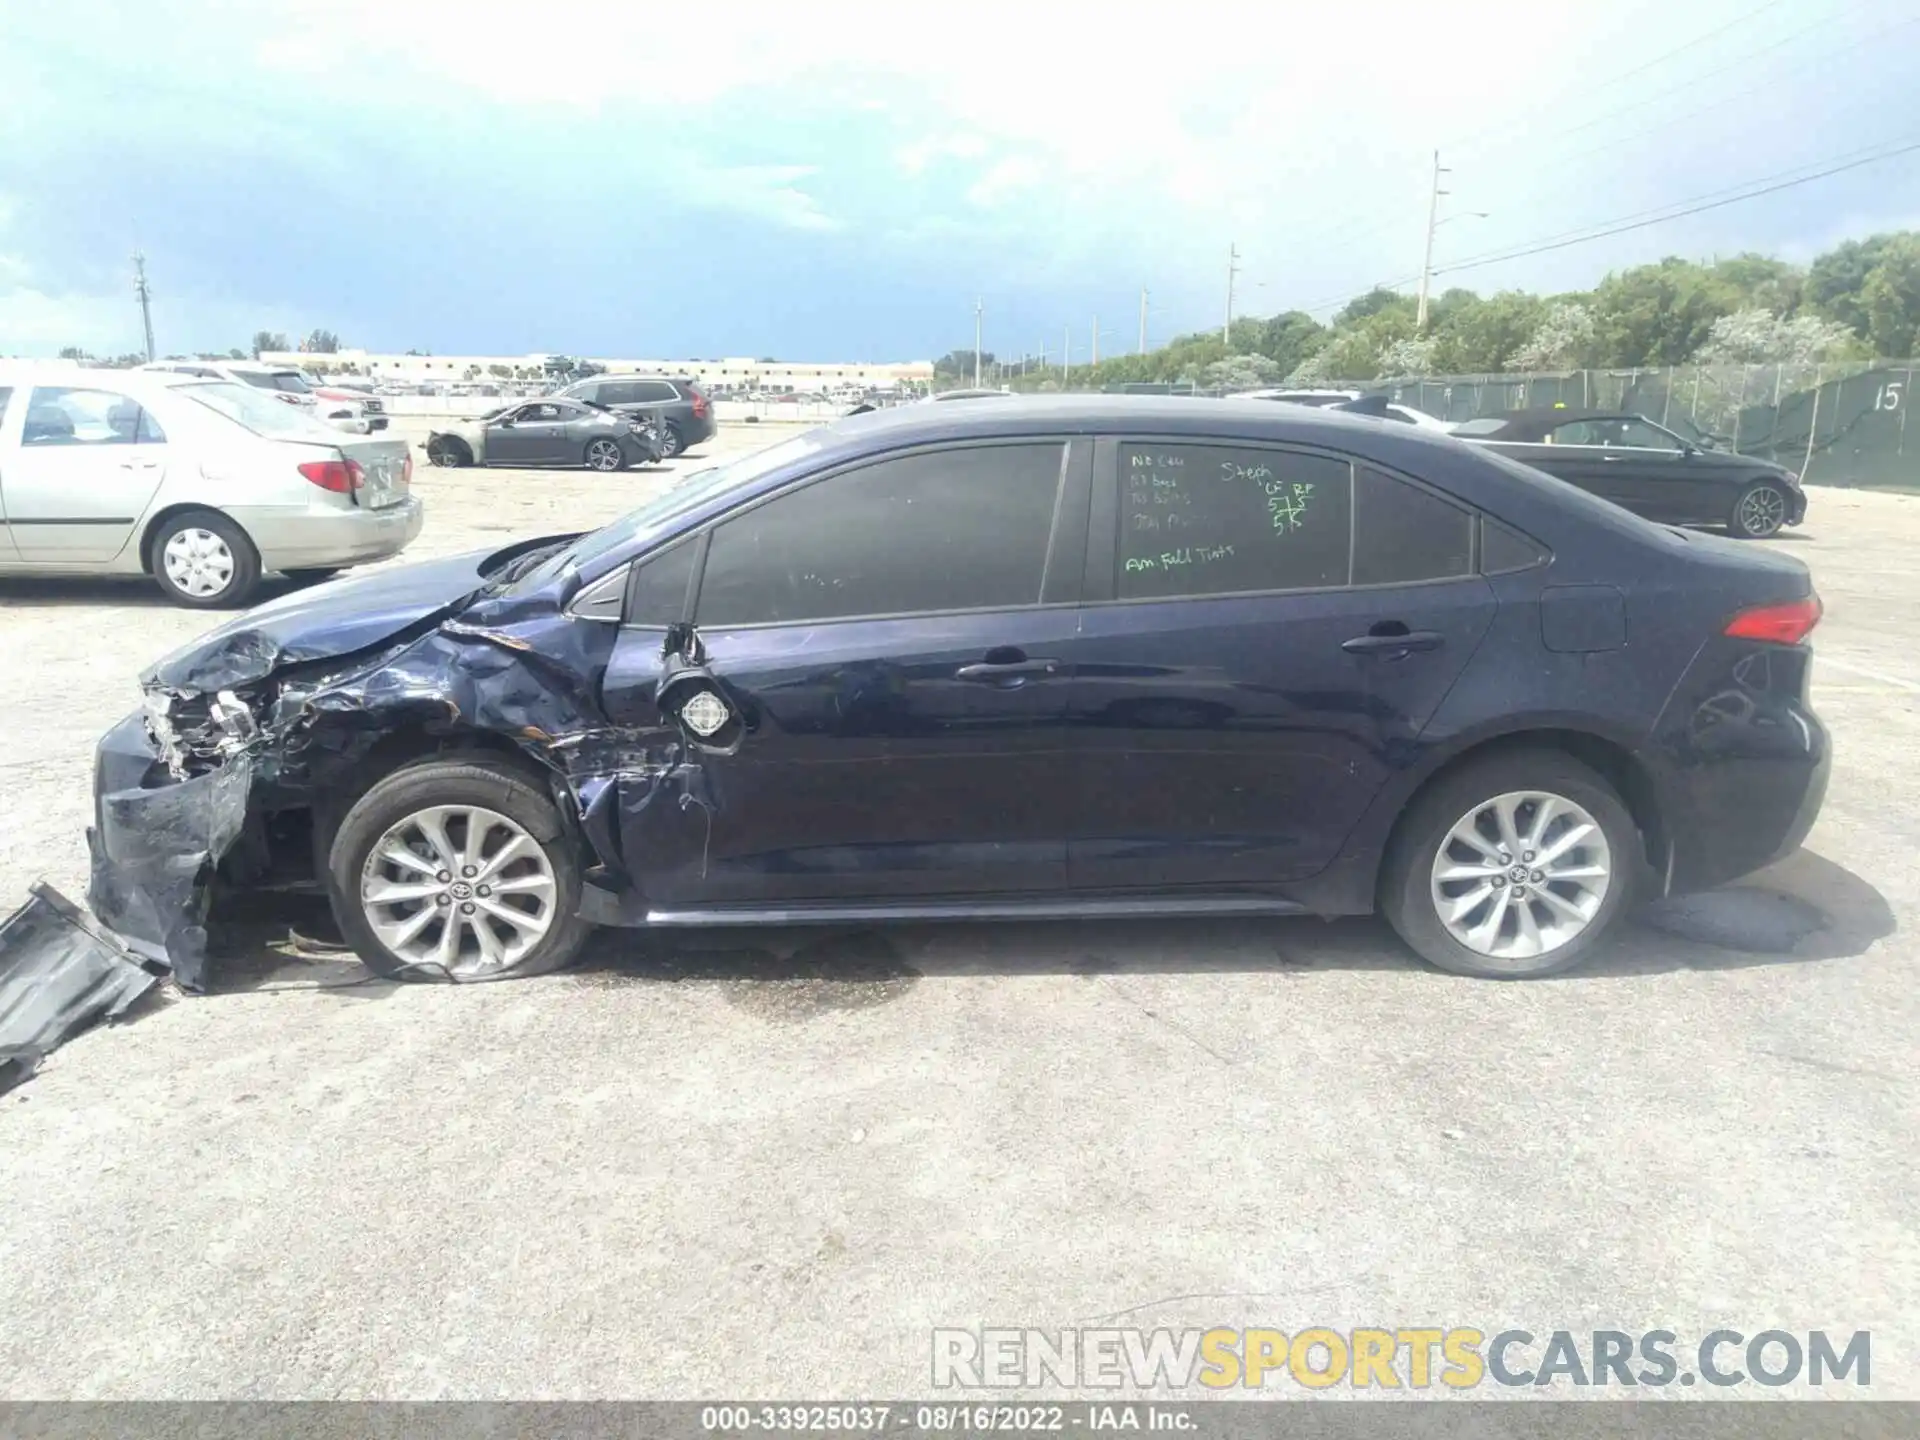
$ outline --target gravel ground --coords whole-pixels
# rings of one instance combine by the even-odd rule
[[[80,1037],[0,1106],[0,1398],[839,1397],[927,1392],[931,1326],[1454,1326],[1678,1331],[1684,1346],[1713,1328],[1873,1331],[1873,1397],[1920,1397],[1914,1039],[1920,975],[1908,933],[1920,908],[1919,498],[1816,490],[1807,529],[1776,543],[1811,563],[1827,603],[1815,700],[1839,744],[1830,801],[1806,849],[1757,882],[1788,898],[1734,907],[1735,930],[1636,923],[1572,978],[1513,986],[1457,979],[1422,968],[1373,920],[906,927],[875,933],[714,933],[689,942],[603,936],[580,972],[503,986],[326,988],[342,971],[269,950],[288,918],[269,915],[229,994],[149,1002],[129,1023]],[[0,896],[19,897],[36,877],[82,894],[92,739],[137,702],[135,671],[208,624],[140,582],[2,580],[0,622],[17,681],[0,760],[10,823],[0,830]],[[421,470],[428,521],[413,558],[600,522],[644,499],[668,475]],[[766,442],[763,428],[740,426],[679,467]]]

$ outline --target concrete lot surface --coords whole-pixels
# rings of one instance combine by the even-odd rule
[[[874,932],[712,934],[687,941],[606,934],[577,973],[488,987],[340,986],[351,971],[271,950],[303,912],[269,914],[232,942],[224,994],[150,1001],[128,1024],[79,1037],[0,1106],[0,1394],[7,1398],[846,1397],[925,1394],[933,1326],[1414,1326],[1678,1332],[1683,1350],[1711,1329],[1872,1331],[1872,1397],[1920,1397],[1920,1117],[1913,1059],[1920,979],[1912,933],[1920,918],[1920,498],[1816,490],[1807,528],[1776,543],[1810,563],[1827,603],[1815,700],[1838,740],[1831,798],[1806,850],[1755,882],[1817,906],[1822,927],[1785,954],[1697,943],[1637,921],[1573,977],[1507,986],[1427,970],[1373,920],[909,928]],[[136,670],[209,624],[140,582],[0,580],[0,623],[12,681],[1,756],[0,899],[16,904],[36,877],[82,894],[92,740],[137,702]],[[652,493],[669,470],[611,475],[422,469],[423,557],[603,522]],[[736,427],[680,467],[765,442],[765,430]]]

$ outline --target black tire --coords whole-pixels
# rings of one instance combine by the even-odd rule
[[[618,440],[601,437],[588,442],[583,453],[583,462],[587,468],[603,473],[613,473],[626,469],[627,459],[624,449]]]
[[[1785,523],[1790,503],[1784,488],[1775,482],[1763,479],[1751,483],[1740,492],[1730,512],[1727,524],[1728,533],[1737,538],[1756,539],[1766,538],[1778,533]]]
[[[1380,882],[1379,907],[1391,926],[1416,953],[1435,967],[1461,975],[1498,979],[1531,979],[1561,973],[1580,963],[1600,943],[1629,898],[1644,865],[1642,843],[1633,819],[1613,788],[1595,771],[1561,751],[1543,748],[1508,750],[1468,764],[1424,789],[1403,815],[1391,842]],[[1461,943],[1443,924],[1434,895],[1433,871],[1440,848],[1456,824],[1492,799],[1519,791],[1539,792],[1574,802],[1597,823],[1610,853],[1610,875],[1604,896],[1583,930],[1545,954],[1522,958],[1499,958]],[[1545,911],[1545,901],[1528,900],[1528,908],[1535,916]],[[1495,887],[1489,906],[1499,900],[1504,884]],[[1461,883],[1460,894],[1469,893],[1471,881]],[[1511,922],[1502,918],[1499,933]]]
[[[528,977],[558,970],[573,960],[593,928],[578,916],[583,871],[576,845],[545,787],[509,763],[483,755],[455,757],[429,757],[404,766],[376,782],[349,809],[332,835],[326,862],[327,895],[342,935],[371,971],[391,978],[460,982]],[[553,876],[552,917],[546,933],[514,963],[480,973],[456,972],[410,960],[389,948],[376,933],[360,899],[360,883],[372,851],[390,829],[412,815],[437,806],[472,806],[489,810],[520,827],[537,844]],[[446,920],[427,924],[427,934],[442,934]]]
[[[669,459],[679,454],[683,447],[682,438],[677,428],[670,422],[664,422],[661,426],[659,453],[660,459]]]
[[[214,510],[196,509],[172,515],[157,528],[150,539],[148,553],[149,569],[164,594],[176,605],[199,609],[235,608],[247,602],[258,588],[261,571],[259,554],[246,533],[233,521]],[[169,573],[168,549],[177,537],[194,530],[219,539],[228,568],[226,582],[217,590],[196,594],[191,577],[184,584]],[[219,563],[219,555],[209,557],[210,563]]]
[[[281,573],[289,580],[302,585],[321,583],[339,574],[342,567],[315,567],[309,568],[283,569]]]
[[[471,465],[473,460],[470,448],[463,441],[453,437],[436,437],[426,446],[429,463],[441,468],[457,468]]]

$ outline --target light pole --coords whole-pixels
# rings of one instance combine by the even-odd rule
[[[1237,246],[1230,241],[1226,281],[1226,295],[1225,314],[1222,331],[1223,344],[1230,344],[1230,329],[1233,316],[1234,288],[1235,278],[1239,268],[1237,263],[1238,259]]]
[[[1139,313],[1138,342],[1137,354],[1143,356],[1146,352],[1147,316],[1149,305],[1149,291],[1143,286],[1140,292]]]
[[[981,388],[981,357],[983,301],[977,297],[975,311],[974,388]]]
[[[135,273],[134,288],[142,314],[146,359],[150,364],[155,358],[155,347],[150,310],[151,292],[146,278],[144,254],[137,252],[132,256]]]

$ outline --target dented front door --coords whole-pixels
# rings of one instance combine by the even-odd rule
[[[622,831],[627,869],[652,909],[1061,891],[1078,795],[1064,727],[1077,635],[1086,467],[1065,440],[1031,440],[940,446],[851,465],[741,509],[691,546],[650,556],[627,595],[629,624],[656,589],[689,596],[683,647],[696,661],[677,700],[672,678],[664,705],[687,720],[683,765],[622,780]],[[605,679],[605,708],[621,726],[657,724],[663,630],[624,628]],[[655,566],[672,567],[662,587]]]

